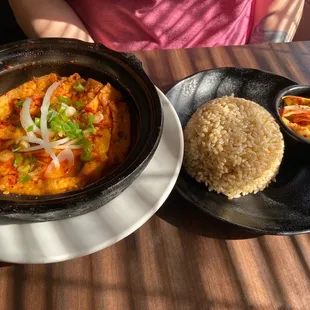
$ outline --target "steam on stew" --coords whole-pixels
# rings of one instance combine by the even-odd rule
[[[85,80],[76,73],[69,77],[60,78],[54,73],[35,78],[6,93],[0,97],[0,191],[6,194],[43,195],[60,193],[80,188],[99,179],[111,169],[123,162],[127,155],[130,144],[130,117],[128,105],[123,101],[120,93],[109,84],[104,85],[96,80],[91,79]]]

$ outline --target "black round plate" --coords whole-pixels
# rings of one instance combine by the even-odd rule
[[[245,196],[237,199],[229,200],[223,195],[208,191],[204,185],[197,182],[182,169],[176,185],[179,192],[188,200],[207,213],[219,219],[247,229],[268,234],[281,234],[285,235],[309,232],[310,228],[310,147],[294,140],[283,132],[285,143],[285,153],[276,182],[272,184],[262,192]],[[175,108],[177,112],[183,127],[184,127],[196,109],[201,105],[215,98],[233,94],[237,97],[253,100],[265,108],[274,116],[276,112],[273,102],[275,97],[279,91],[288,86],[296,84],[296,82],[274,74],[253,69],[227,68],[220,68],[212,70],[203,71],[186,78],[178,83],[168,91],[167,96]]]

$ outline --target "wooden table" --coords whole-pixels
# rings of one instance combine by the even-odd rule
[[[157,309],[164,310],[199,309],[310,309],[310,235],[301,235],[292,237],[272,236],[257,236],[216,220],[204,214],[182,199],[178,193],[173,192],[170,197],[156,215],[137,231],[122,241],[93,255],[61,263],[46,265],[2,265],[0,269],[0,309],[10,310],[111,309],[140,309],[144,310]],[[288,77],[302,83],[310,83],[310,42],[300,43],[202,49],[140,52],[136,54],[143,62],[146,70],[156,85],[164,91],[181,79],[200,70],[226,66],[249,67],[271,71]]]

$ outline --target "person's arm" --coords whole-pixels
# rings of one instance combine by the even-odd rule
[[[304,0],[255,0],[254,17],[254,21],[250,38],[249,43],[276,42],[287,42],[292,41],[293,38],[301,18],[304,5]]]
[[[10,5],[14,13],[16,19],[20,27],[29,38],[44,37],[59,37],[74,38],[89,42],[94,42],[84,26],[82,22],[70,6],[63,0],[9,0]]]

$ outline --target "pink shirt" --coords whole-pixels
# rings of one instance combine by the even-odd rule
[[[86,0],[67,0],[85,25],[94,40],[102,43],[112,49],[119,51],[131,51],[156,49],[183,48],[228,45],[242,45],[247,43],[252,27],[254,0]]]

